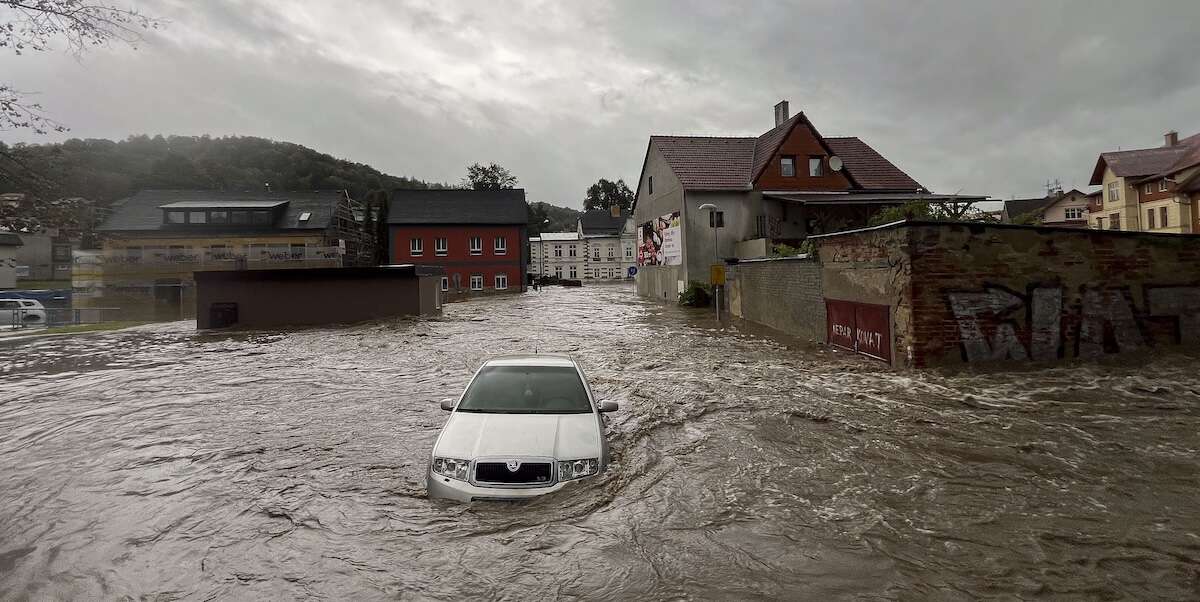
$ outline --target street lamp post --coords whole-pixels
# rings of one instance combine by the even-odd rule
[[[710,214],[710,226],[714,232],[713,265],[717,265],[720,260],[718,246],[718,233],[716,216],[717,206],[711,203],[704,203],[697,209],[704,210],[708,210]],[[715,282],[712,282],[714,295],[714,304],[718,321],[720,318],[720,290]],[[710,268],[710,282],[712,278]]]
[[[546,251],[547,249],[546,242],[542,236],[539,236],[539,242],[541,246],[540,252],[542,263],[541,269],[539,272],[539,291],[541,284],[544,284],[546,265]],[[550,221],[547,217],[542,223],[543,227],[550,223]]]

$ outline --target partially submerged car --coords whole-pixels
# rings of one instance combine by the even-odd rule
[[[617,410],[615,402],[596,402],[585,376],[576,362],[568,356],[540,354],[492,358],[480,367],[458,400],[443,400],[441,409],[452,412],[433,447],[427,478],[428,496],[462,501],[524,499],[557,491],[571,482],[600,474],[607,468],[608,452],[601,413]]]
[[[7,326],[15,327],[36,324],[40,325],[46,323],[46,312],[42,303],[37,300],[21,298],[0,298],[0,327]]]

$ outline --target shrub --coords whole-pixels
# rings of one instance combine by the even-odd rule
[[[696,281],[690,281],[687,288],[683,292],[679,293],[679,304],[684,306],[699,307],[705,307],[709,305],[711,298],[711,294],[709,289],[709,285]]]

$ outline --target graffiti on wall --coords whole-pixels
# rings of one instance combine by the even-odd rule
[[[1129,288],[1082,287],[1069,303],[1062,286],[1033,286],[1025,295],[1000,286],[986,286],[983,291],[948,292],[948,302],[956,323],[964,358],[969,362],[1008,360],[1048,361],[1071,356],[1090,358],[1105,354],[1137,351],[1165,337],[1172,343],[1200,344],[1200,287],[1188,286],[1145,287],[1144,300],[1137,304]]]

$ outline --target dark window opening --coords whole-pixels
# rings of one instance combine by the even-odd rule
[[[795,177],[795,156],[782,156],[780,162],[781,175],[784,177]]]

